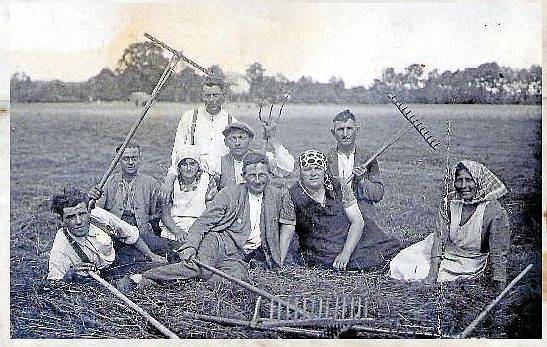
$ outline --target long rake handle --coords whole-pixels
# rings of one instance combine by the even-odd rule
[[[156,328],[162,333],[166,336],[172,339],[179,339],[179,337],[174,333],[158,321],[143,309],[128,298],[124,294],[119,291],[113,286],[102,278],[96,273],[92,271],[88,271],[89,275],[107,289],[118,298],[142,316]]]
[[[305,311],[290,303],[271,294],[242,280],[224,272],[216,268],[206,264],[200,261],[194,257],[192,260],[194,263],[232,282],[237,284],[242,287],[248,290],[280,304],[290,308],[299,313],[303,316],[307,318],[311,318],[310,313]]]
[[[132,127],[126,136],[123,142],[118,151],[105,172],[97,186],[98,190],[102,190],[107,180],[111,174],[118,163],[126,148],[129,142],[133,138],[134,134],[146,115],[149,110],[159,91],[169,76],[170,72],[174,67],[178,61],[178,57],[173,66],[171,65],[172,61],[170,61],[156,85],[149,100],[147,102],[142,110],[138,119],[134,123]]]
[[[401,131],[394,137],[388,141],[382,146],[370,157],[363,163],[358,166],[364,167],[368,166],[375,159],[392,145],[396,142],[406,133],[410,130],[414,128],[414,126],[412,125],[407,128],[406,128]],[[352,174],[349,179],[348,181],[352,181],[355,175],[353,174]]]
[[[103,175],[98,185],[99,190],[103,190],[102,189],[106,182],[109,177],[118,163],[123,153],[138,127],[146,115],[148,111],[152,104],[153,99],[150,99],[145,106],[141,113],[139,117],[135,122],[127,135],[124,140],[119,150],[111,162],[109,166]]]
[[[468,336],[478,325],[501,299],[509,292],[516,283],[525,276],[525,274],[534,266],[530,263],[518,276],[514,278],[506,288],[485,308],[469,325],[466,329],[459,334],[454,337],[459,338],[464,338]]]
[[[143,35],[157,45],[169,51],[175,55],[188,64],[196,68],[201,71],[207,75],[209,75],[209,72],[204,68],[195,62],[185,56],[180,52],[169,46],[163,42],[158,39],[147,33]]]

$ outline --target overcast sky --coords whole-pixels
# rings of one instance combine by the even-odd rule
[[[267,74],[281,73],[294,80],[305,74],[325,83],[331,76],[342,77],[348,86],[367,85],[375,78],[379,78],[384,67],[394,67],[399,72],[412,63],[426,64],[426,69],[454,70],[494,61],[501,65],[522,68],[541,63],[541,6],[537,4],[474,4],[469,2],[456,4],[320,3],[298,2],[267,3],[251,1],[198,2],[187,1],[174,4],[82,3],[60,4],[26,3],[11,4],[9,10],[9,52],[11,71],[24,71],[34,79],[59,79],[69,81],[85,80],[99,72],[102,67],[114,68],[125,47],[132,42],[144,40],[143,33],[148,31],[204,66],[217,63],[226,71],[244,72],[249,64],[258,61],[267,69]]]

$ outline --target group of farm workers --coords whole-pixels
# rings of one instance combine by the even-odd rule
[[[54,280],[73,280],[85,276],[86,272],[105,269],[117,262],[133,262],[146,257],[153,265],[141,273],[128,274],[116,282],[118,288],[125,292],[158,283],[196,278],[213,281],[220,279],[215,274],[195,264],[197,260],[238,278],[246,279],[250,264],[272,268],[295,263],[338,270],[386,271],[392,278],[408,281],[441,282],[475,277],[484,272],[488,263],[492,282],[499,291],[507,282],[506,265],[510,235],[507,213],[497,200],[507,192],[503,183],[482,164],[467,160],[459,161],[454,170],[454,190],[440,206],[435,231],[421,241],[401,250],[401,242],[383,231],[374,205],[385,197],[378,161],[374,160],[365,166],[371,153],[355,145],[361,124],[349,109],[334,115],[331,132],[337,144],[324,151],[309,148],[295,159],[276,136],[277,122],[263,122],[261,132],[267,144],[265,150],[250,149],[256,134],[254,129],[227,113],[222,107],[227,91],[226,83],[213,73],[204,79],[202,94],[204,105],[183,114],[177,127],[171,158],[171,165],[162,184],[140,171],[141,149],[137,142],[129,143],[121,156],[120,172],[111,176],[102,189],[96,187],[87,192],[72,187],[52,198],[52,210],[60,216],[62,227],[58,230],[50,253],[48,278]]]

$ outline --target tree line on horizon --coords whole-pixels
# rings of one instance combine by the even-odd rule
[[[542,68],[537,65],[521,69],[499,66],[495,61],[453,72],[449,71],[439,72],[436,68],[426,74],[423,65],[412,64],[399,73],[393,68],[384,68],[381,78],[373,80],[371,87],[358,86],[347,89],[342,78],[333,77],[326,83],[317,82],[311,76],[302,76],[298,81],[292,81],[279,73],[274,76],[266,75],[266,69],[258,62],[249,65],[244,75],[225,73],[217,64],[208,68],[226,79],[231,86],[229,100],[233,102],[275,102],[284,101],[290,103],[363,103],[372,104],[389,102],[387,94],[392,92],[408,103],[514,104],[541,104]],[[23,72],[13,73],[10,82],[10,102],[84,102],[128,100],[134,92],[151,92],[168,62],[161,48],[150,42],[137,42],[131,44],[125,49],[114,70],[105,67],[96,75],[83,82],[65,82],[58,80],[34,81]],[[201,84],[204,77],[188,67],[173,73],[158,95],[156,100],[178,102],[199,102],[201,98]],[[290,98],[285,97],[290,92]]]

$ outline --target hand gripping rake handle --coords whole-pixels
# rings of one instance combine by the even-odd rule
[[[389,93],[388,97],[390,100],[397,108],[400,112],[414,127],[418,132],[425,140],[432,149],[435,150],[441,144],[436,138],[429,134],[430,132],[428,128],[424,126],[422,121],[420,121],[414,113],[405,105],[403,101],[399,100],[396,95]]]
[[[158,39],[147,33],[143,34],[146,38],[150,40],[157,45],[169,51],[179,58],[180,59],[188,64],[208,75],[211,73],[209,71],[190,59],[185,56],[180,52],[169,46],[163,42]]]
[[[220,276],[254,293],[276,302],[281,305],[288,307],[299,313],[306,318],[311,318],[311,314],[284,300],[246,282],[240,279],[226,273],[213,267],[203,263],[194,257],[190,260],[199,266]]]
[[[102,278],[96,273],[92,271],[88,271],[89,275],[107,289],[113,294],[138,313],[142,316],[156,328],[162,333],[166,336],[173,339],[179,339],[179,337],[174,333],[158,321],[147,312],[124,295],[113,286]]]

